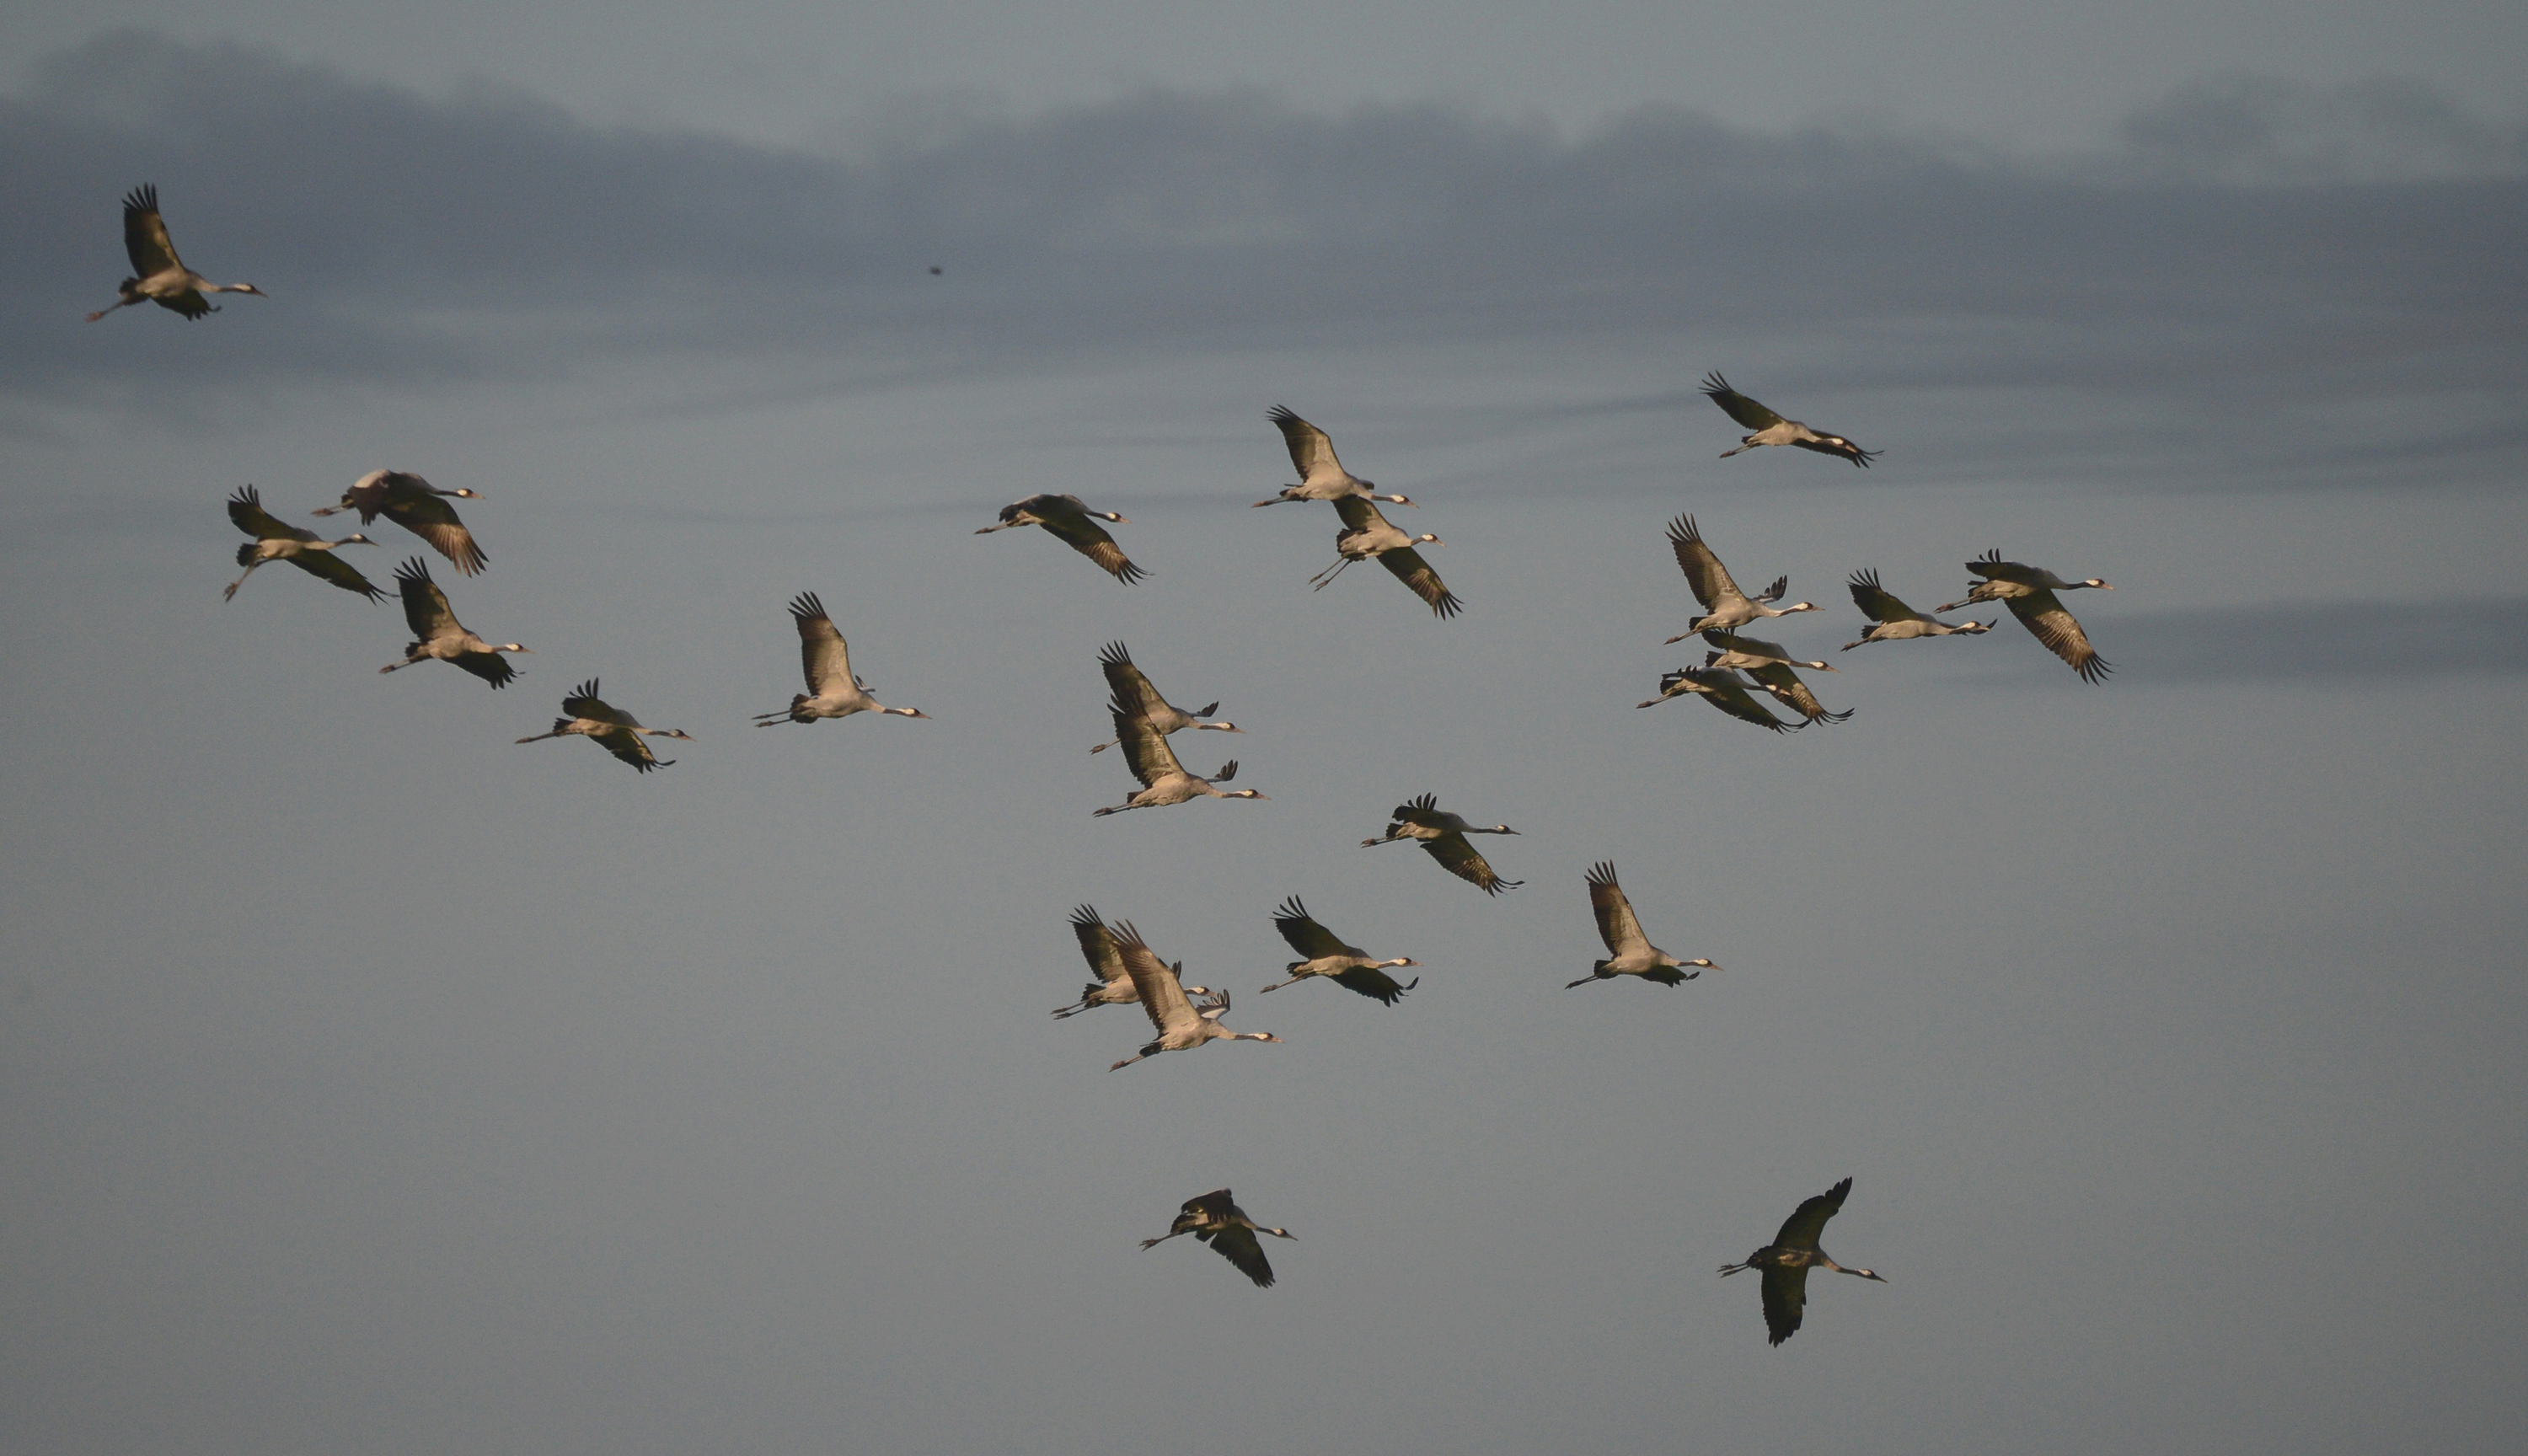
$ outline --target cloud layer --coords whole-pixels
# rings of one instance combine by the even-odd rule
[[[224,382],[455,379],[546,374],[664,349],[865,362],[944,350],[1005,363],[1119,346],[1280,345],[1345,329],[1391,339],[1714,326],[1885,336],[1932,314],[2020,329],[2148,333],[2163,362],[2170,332],[2215,341],[2199,367],[2217,376],[2225,337],[2296,335],[2295,355],[2393,311],[2412,353],[2471,349],[2513,329],[2522,301],[2514,242],[2528,217],[2519,138],[2408,85],[2326,94],[2234,81],[2191,89],[2132,120],[2128,156],[2039,166],[1858,131],[1751,136],[1681,110],[1648,109],[1578,139],[1432,105],[1308,116],[1257,95],[1148,93],[1111,104],[931,130],[923,142],[854,160],[681,133],[595,129],[530,97],[480,91],[434,99],[235,46],[189,45],[126,31],[53,58],[0,112],[0,182],[17,200],[5,261],[8,327],[25,343],[0,365],[0,388],[24,400],[91,393],[151,368],[200,380],[203,348],[217,347]],[[78,326],[121,275],[113,200],[137,181],[156,181],[189,263],[271,290],[189,332],[156,316]],[[112,332],[153,327],[188,338],[136,361]],[[2019,378],[2008,350],[1925,367]],[[2109,342],[2086,366],[2111,381],[2143,368]]]

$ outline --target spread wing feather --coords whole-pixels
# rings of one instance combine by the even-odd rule
[[[1717,370],[1709,374],[1702,388],[1703,392],[1735,421],[1752,432],[1759,432],[1783,423],[1785,419],[1761,403],[1733,390]]]
[[[1292,950],[1309,961],[1331,956],[1363,956],[1362,952],[1345,944],[1310,916],[1297,896],[1291,896],[1275,913],[1276,928]]]
[[[1696,598],[1708,611],[1715,609],[1720,601],[1733,598],[1744,599],[1744,596],[1725,567],[1701,538],[1695,517],[1687,513],[1670,522],[1667,533],[1676,559]]]
[[[259,541],[281,539],[309,542],[320,539],[311,531],[286,524],[263,509],[257,488],[249,484],[236,492],[227,503],[228,514],[238,530]]]
[[[1283,434],[1291,459],[1303,485],[1323,476],[1339,477],[1347,475],[1338,458],[1327,434],[1284,406],[1275,405],[1268,415]]]
[[[1611,861],[1601,861],[1588,872],[1587,879],[1592,904],[1601,936],[1611,954],[1618,957],[1647,948],[1649,944],[1625,894],[1619,884]]]
[[[2070,664],[2084,681],[2099,683],[2112,671],[2112,664],[2101,658],[2090,644],[2082,628],[2050,590],[2038,588],[2026,595],[2007,598],[2007,605],[2015,617],[2050,650]]]
[[[1381,552],[1379,562],[1430,605],[1438,617],[1445,619],[1455,615],[1463,609],[1460,599],[1448,590],[1437,573],[1414,548],[1407,546]]]
[[[1114,943],[1139,998],[1139,1002],[1153,1025],[1162,1035],[1191,1030],[1199,1020],[1176,974],[1149,948],[1130,921],[1113,926]]]

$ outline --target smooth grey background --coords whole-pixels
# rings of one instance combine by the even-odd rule
[[[2095,15],[1959,6],[1852,14],[1509,9],[1446,29],[1411,8],[1192,22],[946,6],[922,23],[765,8],[725,23],[629,11],[482,11],[483,25],[290,8],[109,7],[9,22],[22,62],[0,105],[0,445],[8,959],[0,990],[0,1427],[30,1451],[1336,1451],[2508,1449],[2520,1441],[2521,895],[2523,159],[2516,18],[2491,7],[2318,12],[2274,34],[2246,8]],[[293,520],[382,465],[466,488],[488,573],[436,572],[470,627],[537,649],[503,693],[435,663],[392,676],[401,617],[276,566],[225,604],[237,485]],[[1852,720],[1778,740],[1687,702],[1641,711],[1692,608],[1659,531],[1688,510],[1737,571],[1826,606],[1779,625]],[[2068,598],[2118,672],[2087,687],[2023,633],[1858,650],[1842,577],[1870,565],[1918,606],[1953,598],[1984,548],[2118,587]],[[1465,616],[1440,623],[1380,571],[1306,592],[1335,529],[1323,507],[1246,509],[1290,477],[1268,405],[1326,426],[1353,471],[1409,494]],[[1105,1072],[1147,1029],[1126,1009],[1051,1020],[1084,976],[1063,917],[1086,901],[1238,998],[1229,1024],[1284,1035]],[[1091,819],[1132,786],[1108,754],[1095,651],[1118,637],[1178,703],[1219,699],[1247,733],[1186,744],[1273,798]],[[1751,1281],[1712,1276],[1838,1176],[1856,1183],[1826,1246],[1891,1283],[1817,1279],[1805,1330],[1768,1350]],[[192,266],[268,289],[191,327],[154,307],[81,324],[123,274],[115,201],[148,180]],[[934,716],[748,729],[797,689],[787,598],[818,590],[880,697]],[[1347,939],[1427,967],[1395,1009],[1315,984],[1255,997],[1288,959],[1268,913],[1293,892]],[[1563,985],[1599,955],[1580,875],[1612,857],[1655,941],[1725,967],[1685,986]],[[1417,792],[1524,833],[1482,845],[1522,888],[1489,901],[1410,850],[1354,848]],[[1198,1247],[1136,1250],[1186,1197],[1220,1185],[1297,1234],[1261,1291]],[[697,736],[646,778],[574,742],[513,747],[592,674],[615,703]],[[1692,389],[1713,367],[1774,406],[1887,452],[1869,473],[1789,449],[1717,460],[1739,433]],[[1039,489],[1116,508],[1149,583],[1122,588],[1041,533],[970,534]],[[383,521],[357,561],[381,581],[418,543]]]

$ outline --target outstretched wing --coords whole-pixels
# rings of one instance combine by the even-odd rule
[[[618,728],[595,737],[596,741],[614,756],[645,773],[671,764],[673,760],[658,760],[644,738],[626,728]]]
[[[386,496],[380,508],[388,517],[420,538],[450,561],[462,574],[473,575],[483,570],[488,559],[448,500],[436,493],[422,477],[406,472],[385,472]]]
[[[1988,550],[1985,555],[1965,563],[1968,570],[1979,577],[2033,586],[2038,584],[2033,569],[2023,563],[2004,560],[1996,547]]]
[[[847,644],[833,625],[816,593],[804,592],[789,605],[801,642],[803,673],[810,695],[821,696],[831,687],[856,686],[849,664]]]
[[[1503,880],[1493,869],[1483,856],[1472,847],[1463,834],[1451,832],[1435,839],[1422,841],[1422,848],[1450,872],[1482,889],[1489,895],[1497,895],[1505,889],[1519,887],[1524,882]]]
[[[1455,615],[1463,609],[1460,599],[1448,590],[1438,574],[1412,546],[1402,546],[1383,552],[1377,557],[1380,563],[1432,607],[1436,616],[1445,619]]]
[[[1850,579],[1850,591],[1856,606],[1867,616],[1877,622],[1890,624],[1910,620],[1927,620],[1923,615],[1882,589],[1878,574],[1874,568],[1856,571]]]
[[[229,500],[227,508],[231,520],[241,532],[259,541],[280,539],[311,542],[318,539],[312,531],[289,525],[273,516],[262,507],[258,490],[250,483],[237,491]]]
[[[1168,707],[1163,698],[1132,661],[1124,643],[1117,641],[1107,645],[1100,654],[1101,669],[1116,702],[1128,704],[1142,717],[1155,718]]]
[[[1709,374],[1701,389],[1712,401],[1742,426],[1752,432],[1760,432],[1783,423],[1783,418],[1761,403],[1733,390],[1717,370]]]
[[[2095,651],[2080,625],[2049,590],[2037,588],[2025,595],[2008,598],[2007,607],[2039,642],[2069,664],[2085,682],[2100,683],[2113,667]]]
[[[1252,1228],[1236,1224],[1213,1231],[1197,1231],[1196,1238],[1205,1240],[1258,1286],[1269,1287],[1276,1282],[1275,1274]]]
[[[1663,697],[1682,691],[1694,691],[1724,713],[1769,728],[1778,733],[1796,731],[1806,723],[1789,723],[1776,717],[1748,693],[1742,681],[1731,670],[1712,668],[1684,668],[1663,676],[1661,685]],[[1689,683],[1700,686],[1693,688],[1682,686]]]
[[[1284,435],[1294,468],[1300,475],[1302,485],[1322,479],[1347,478],[1326,433],[1284,406],[1275,405],[1268,415]]]
[[[1749,669],[1749,673],[1776,700],[1800,712],[1807,721],[1842,722],[1850,719],[1853,709],[1838,713],[1826,711],[1813,691],[1788,663],[1775,662]]]
[[[1359,955],[1358,951],[1346,945],[1310,916],[1297,896],[1291,896],[1275,912],[1275,925],[1285,940],[1298,954],[1309,961],[1331,956]]]
[[[1109,710],[1119,743],[1133,773],[1145,788],[1153,787],[1161,780],[1184,772],[1180,762],[1155,725],[1123,701],[1110,701]]]
[[[124,223],[128,254],[136,279],[145,280],[165,272],[184,269],[161,215],[153,182],[136,187],[124,200]]]
[[[1105,529],[1087,516],[1083,506],[1074,497],[1037,496],[1037,502],[1051,499],[1063,502],[1063,508],[1040,513],[1039,524],[1124,583],[1131,585],[1149,574],[1132,563]]]
[[[1363,966],[1336,973],[1332,979],[1351,991],[1392,1006],[1418,982],[1399,983],[1383,968]]]
[[[1806,1250],[1817,1250],[1823,1226],[1841,1208],[1851,1188],[1852,1180],[1847,1176],[1824,1193],[1805,1200],[1779,1229],[1774,1240],[1775,1247]]]
[[[1128,978],[1128,972],[1114,936],[1091,906],[1081,905],[1075,910],[1070,918],[1083,957],[1100,981],[1109,984]]]
[[[415,555],[397,567],[395,574],[407,623],[417,640],[426,644],[445,636],[459,636],[465,631],[455,618],[444,593],[433,581],[423,560]]]
[[[1709,629],[1702,634],[1705,640],[1715,648],[1747,657],[1778,662],[1790,662],[1786,649],[1780,644],[1746,637],[1722,629]]]
[[[1132,922],[1120,922],[1112,929],[1116,947],[1146,1014],[1160,1034],[1190,1031],[1199,1021],[1176,974],[1148,948]]]
[[[642,727],[630,714],[614,707],[598,697],[599,679],[591,678],[564,700],[563,710],[575,717],[612,724],[625,729]],[[618,735],[608,735],[600,740],[620,757],[627,755],[611,741],[617,737],[629,739],[639,747],[640,735],[626,733]],[[647,757],[647,750],[643,747],[642,754]]]
[[[1725,567],[1703,541],[1695,517],[1687,513],[1670,522],[1667,533],[1675,557],[1697,600],[1709,611],[1725,598],[1740,598],[1744,596]]]
[[[1383,527],[1398,536],[1402,534],[1389,522],[1374,500],[1362,495],[1338,496],[1333,503],[1344,528],[1339,535],[1338,544],[1346,536],[1375,527]]]
[[[1234,1218],[1243,1218],[1242,1212],[1235,1204],[1233,1191],[1227,1187],[1185,1201],[1181,1207],[1181,1216],[1192,1216],[1198,1224],[1217,1224]]]
[[[1593,909],[1601,936],[1611,955],[1619,957],[1648,949],[1649,944],[1625,894],[1620,887],[1611,861],[1601,861],[1590,869],[1586,877]]]
[[[305,550],[289,558],[293,564],[315,576],[344,590],[360,595],[374,601],[385,600],[385,595],[358,570],[339,557],[333,550]]]
[[[1771,1345],[1778,1346],[1799,1329],[1804,1316],[1806,1268],[1786,1269],[1768,1266],[1761,1272],[1763,1307]]]

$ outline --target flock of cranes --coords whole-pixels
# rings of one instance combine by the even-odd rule
[[[1787,575],[1752,596],[1739,587],[1689,513],[1667,525],[1667,542],[1700,611],[1669,645],[1701,637],[1705,660],[1666,671],[1646,707],[1688,696],[1778,735],[1854,716],[1827,709],[1799,672],[1838,671],[1742,629],[1820,608],[1809,600],[1785,602]],[[1069,919],[1094,978],[1057,1019],[1106,1006],[1139,1006],[1154,1036],[1108,1070],[1218,1041],[1280,1042],[1272,1032],[1229,1030],[1230,992],[1183,981],[1183,963],[1164,962],[1130,921],[1110,923],[1084,904]],[[1441,538],[1399,530],[1377,507],[1417,503],[1345,470],[1325,431],[1278,404],[1269,413],[1301,479],[1254,506],[1325,501],[1338,516],[1337,561],[1309,581],[1321,591],[1356,561],[1375,559],[1444,620],[1465,609],[1419,549]],[[1937,620],[1972,603],[2002,601],[2035,639],[2093,684],[2111,672],[2058,594],[2109,586],[2096,578],[2071,582],[1992,552],[1966,564],[1975,578],[1964,599],[1922,613],[1885,590],[1874,567],[1852,572],[1849,593],[1869,625],[1843,651],[1863,645],[1989,632],[1991,622]],[[1097,817],[1209,798],[1265,801],[1257,789],[1222,790],[1239,771],[1236,758],[1206,778],[1185,769],[1169,741],[1185,730],[1242,733],[1211,703],[1189,712],[1172,705],[1117,640],[1099,652],[1113,736],[1088,751],[1117,747],[1140,787]],[[488,558],[449,501],[482,499],[472,489],[444,490],[407,471],[368,472],[314,516],[356,510],[364,527],[383,516],[418,538],[467,578],[484,571]],[[815,591],[790,601],[807,691],[753,721],[763,727],[869,713],[928,719],[921,709],[880,704],[853,669],[848,645]],[[1810,1268],[1885,1282],[1869,1269],[1845,1269],[1823,1254],[1818,1235],[1851,1191],[1848,1177],[1801,1204],[1770,1244],[1719,1273],[1759,1270],[1769,1342],[1777,1346],[1801,1326]],[[500,689],[514,679],[522,643],[492,644],[465,627],[418,553],[394,572],[413,642],[383,672],[443,660]],[[1273,926],[1298,957],[1263,994],[1318,977],[1391,1009],[1421,983],[1389,973],[1422,964],[1410,957],[1376,958],[1326,928],[1294,894],[1272,912]],[[261,292],[251,285],[217,285],[186,269],[176,254],[151,185],[125,199],[125,235],[133,270],[112,309],[150,300],[194,322],[214,311],[207,292]],[[1565,989],[1627,976],[1672,988],[1718,967],[1709,958],[1681,959],[1650,942],[1610,861],[1598,861],[1583,876],[1606,956]],[[262,563],[284,559],[331,585],[380,602],[386,595],[336,550],[376,542],[357,532],[333,542],[274,517],[249,484],[228,501],[230,520],[250,540],[236,552],[245,573],[224,590],[229,598]],[[1361,847],[1416,842],[1442,868],[1494,897],[1526,883],[1501,877],[1469,836],[1518,834],[1506,824],[1475,825],[1426,793],[1396,806],[1384,831]],[[1037,494],[1007,506],[975,535],[1038,525],[1126,586],[1148,579],[1105,527],[1128,521],[1068,494]],[[652,728],[604,700],[594,676],[568,694],[551,729],[516,743],[581,735],[643,774],[672,764],[655,754],[650,739],[693,740],[684,730]],[[1190,1232],[1262,1287],[1276,1281],[1257,1235],[1292,1238],[1286,1229],[1255,1224],[1224,1188],[1186,1201],[1167,1235],[1143,1241],[1144,1249]],[[1702,391],[1749,433],[1723,458],[1761,446],[1791,445],[1868,466],[1881,453],[1770,411],[1712,372]],[[1796,715],[1777,717],[1759,694]]]

